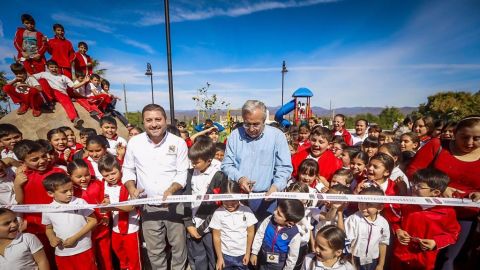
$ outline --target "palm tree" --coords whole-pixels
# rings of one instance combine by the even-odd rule
[[[100,65],[100,63],[97,59],[93,59],[92,57],[92,65],[93,73],[97,74],[101,77],[105,77],[104,76],[106,73],[107,69],[97,69]]]

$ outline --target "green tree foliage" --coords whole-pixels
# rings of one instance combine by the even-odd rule
[[[92,67],[93,73],[100,75],[98,76],[104,77],[106,73],[107,69],[98,69],[99,65],[100,67],[100,63],[97,59],[93,59],[92,57]]]
[[[393,107],[386,107],[386,108],[382,110],[378,117],[378,124],[384,129],[392,129],[395,122],[399,122],[403,121],[404,116],[402,112],[397,108]]]
[[[480,114],[480,90],[475,93],[467,92],[457,92],[450,91],[446,92],[440,92],[434,95],[428,97],[428,102],[425,104],[420,104],[418,112],[423,115],[428,115],[438,119],[451,120],[457,121],[466,116],[473,114]]]
[[[191,98],[196,102],[197,109],[201,115],[205,119],[210,119],[214,121],[217,120],[218,112],[223,109],[227,109],[231,104],[221,99],[215,94],[209,95],[208,90],[211,85],[207,82],[206,86],[201,88],[197,90],[197,95]]]

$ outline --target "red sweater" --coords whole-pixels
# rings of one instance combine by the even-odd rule
[[[319,175],[325,177],[329,181],[330,181],[335,171],[342,168],[342,161],[334,156],[333,152],[327,150],[318,158],[319,171]],[[308,149],[297,153],[292,156],[292,160],[293,170],[292,177],[297,178],[298,173],[298,169],[302,161],[306,159],[310,154],[310,149]]]
[[[38,31],[36,32],[37,48],[37,53],[41,55],[42,56],[40,62],[41,60],[44,64],[46,62],[44,56],[44,55],[47,50],[47,44],[44,39],[44,35],[40,32]],[[15,35],[14,40],[14,45],[18,52],[17,58],[18,57],[19,58],[23,57],[22,53],[23,49],[23,36],[26,29],[24,28],[18,28]]]
[[[342,133],[341,135],[343,138],[345,142],[348,146],[352,146],[353,144],[353,140],[351,134],[346,129],[342,129],[341,132]],[[334,130],[333,133],[334,136],[339,135],[335,133],[337,133],[338,132]]]
[[[77,186],[74,186],[74,196],[84,199],[87,203],[92,204],[98,204],[102,203],[105,198],[105,192],[104,183],[101,181],[92,179],[88,185],[87,189],[83,189]],[[109,229],[108,225],[104,225],[98,224],[94,231],[93,230],[92,239],[98,239],[105,236],[109,234]],[[108,217],[108,214],[100,212],[100,209],[96,208],[94,213],[98,221],[105,217]]]
[[[55,37],[48,41],[48,52],[52,55],[51,59],[55,61],[58,65],[60,67],[66,68],[70,68],[75,58],[75,52],[73,48],[72,43],[66,39],[62,39]]]
[[[480,191],[480,160],[469,162],[462,161],[455,158],[449,148],[449,143],[447,142],[442,143],[442,149],[434,165],[434,167],[440,170],[449,176],[450,180],[449,187],[455,188],[466,192],[458,194],[459,197],[467,197],[471,192]],[[418,170],[429,166],[440,146],[441,142],[438,138],[433,138],[418,151],[409,166],[406,173],[408,178],[412,179],[414,173]],[[479,212],[479,208],[471,208],[459,207],[455,209],[460,220],[461,219],[474,219]]]
[[[408,266],[408,269],[417,269],[434,270],[436,258],[439,250],[456,242],[460,231],[460,226],[457,221],[455,212],[452,207],[437,206],[423,210],[420,205],[402,205],[401,210],[401,222],[392,226],[393,230],[401,229],[407,232],[412,238],[427,239],[433,239],[436,243],[436,248],[431,251],[422,251],[418,243],[414,241],[410,241],[409,245],[406,246],[399,243],[397,239],[394,240],[393,249],[394,260],[392,264],[393,269],[401,269]],[[394,262],[396,261],[401,262],[401,264]]]
[[[92,70],[92,66],[88,67],[87,68],[87,64],[92,64],[92,61],[89,55],[84,55],[87,60],[87,62],[85,62],[84,57],[78,52],[76,52],[75,55],[74,64],[75,62],[75,70],[76,72],[80,71],[84,74],[86,75],[90,75],[93,73]]]
[[[52,197],[48,196],[47,192],[43,186],[43,182],[46,177],[54,173],[61,173],[65,174],[65,171],[59,168],[54,167],[44,171],[28,170],[25,171],[28,180],[22,187],[24,194],[24,199],[23,204],[49,204],[53,201]],[[27,232],[35,234],[40,233],[45,235],[45,227],[42,223],[42,217],[41,213],[25,213],[24,218],[27,222]]]

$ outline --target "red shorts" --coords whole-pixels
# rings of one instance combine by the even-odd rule
[[[75,255],[67,256],[55,256],[55,259],[58,269],[65,270],[97,270],[97,266],[95,261],[95,257],[92,249],[83,252]]]

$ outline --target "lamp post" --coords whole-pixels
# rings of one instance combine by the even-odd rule
[[[171,123],[175,125],[177,123],[174,123],[175,117],[174,105],[173,88],[172,62],[171,49],[170,32],[170,28],[169,5],[169,0],[164,0],[165,20],[166,39],[167,59],[168,82],[169,88],[169,95],[170,115]]]
[[[283,108],[284,102],[284,81],[285,73],[289,72],[288,71],[286,67],[286,64],[284,60],[282,66],[282,72],[281,70],[282,76],[282,98],[281,103]]]
[[[151,90],[152,100],[152,104],[154,104],[154,98],[153,81],[153,75],[152,68],[150,63],[147,63],[147,69],[145,74],[146,76],[150,76],[151,80]]]

